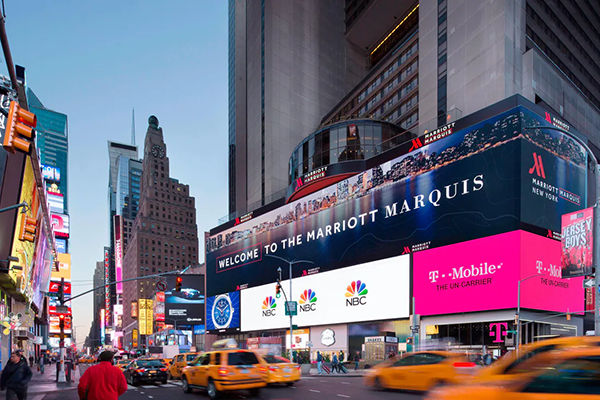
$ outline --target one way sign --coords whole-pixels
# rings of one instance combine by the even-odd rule
[[[588,278],[583,280],[583,288],[593,288],[595,285],[595,278]]]

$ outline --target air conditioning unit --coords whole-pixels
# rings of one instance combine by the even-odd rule
[[[35,335],[27,330],[25,329],[16,329],[18,330],[13,331],[13,336],[20,340],[26,340],[30,339],[33,340],[35,339]]]

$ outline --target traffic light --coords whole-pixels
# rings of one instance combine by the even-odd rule
[[[176,285],[175,290],[176,292],[180,292],[181,291],[182,279],[182,278],[178,276],[176,279]]]
[[[281,287],[279,281],[276,285],[276,298],[280,298],[281,294],[280,295],[281,289]]]
[[[37,222],[35,218],[27,217],[25,214],[21,214],[21,227],[20,231],[19,240],[33,242],[35,238],[35,234],[36,230]]]
[[[19,150],[25,153],[29,153],[31,142],[35,137],[35,130],[33,129],[37,124],[37,120],[36,115],[26,110],[22,109],[16,101],[11,101],[9,108],[8,116],[6,122],[5,136],[4,139],[3,146],[8,152],[15,153],[15,150]]]

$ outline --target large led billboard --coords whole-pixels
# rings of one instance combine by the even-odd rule
[[[583,295],[582,278],[562,279],[560,265],[561,245],[559,241],[523,231],[516,231],[507,233],[428,250],[413,254],[413,289],[416,311],[421,316],[516,308],[518,301],[518,281],[523,280],[521,284],[520,303],[522,308],[561,312],[574,312],[581,311],[583,306]]]
[[[306,260],[310,262],[294,266],[294,277],[329,271],[344,267],[521,229],[522,220],[536,229],[560,230],[560,213],[578,210],[584,202],[586,189],[586,171],[581,162],[584,158],[582,148],[561,134],[548,135],[532,130],[522,135],[523,126],[541,126],[546,124],[543,118],[523,107],[518,107],[490,118],[444,131],[444,135],[426,138],[414,150],[368,169],[364,172],[261,215],[253,214],[252,219],[215,234],[207,239],[207,296],[213,296],[274,282],[279,267],[286,269],[288,264],[270,255],[290,260]],[[532,168],[533,150],[543,158],[544,171]]]
[[[410,269],[410,255],[403,255],[328,272],[293,279],[292,299],[298,302],[298,315],[294,317],[294,324],[301,326],[310,326],[363,321],[408,318],[409,313]],[[243,307],[241,318],[241,331],[251,331],[289,327],[289,317],[285,315],[284,297],[276,298],[274,283],[240,291]],[[282,285],[289,297],[289,281],[282,281]]]
[[[236,332],[240,330],[240,292],[238,291],[215,296],[208,297],[206,301],[206,328],[209,333],[213,333]]]
[[[51,214],[53,228],[56,237],[69,238],[70,227],[69,222],[69,216],[65,214]]]
[[[59,264],[59,271],[52,270],[51,277],[53,280],[59,280],[62,278],[69,281],[71,280],[71,255],[66,253],[58,253],[57,256]]]
[[[175,292],[176,280],[176,276],[170,275],[166,277],[168,289],[165,293],[165,322],[171,324],[175,321],[179,323],[188,322],[192,324],[204,323],[205,315],[204,304],[205,306],[205,297],[204,293],[205,281],[204,275],[177,275],[182,278],[181,291]]]
[[[592,275],[593,263],[594,253],[593,255],[594,208],[589,208],[572,213],[566,214],[562,216],[562,238],[561,242],[562,248],[561,261],[562,277],[571,277]]]
[[[114,232],[115,264],[115,275],[116,287],[116,294],[123,294],[123,283],[119,281],[123,281],[123,245],[124,247],[123,238],[123,223],[122,216],[118,215],[114,215]]]

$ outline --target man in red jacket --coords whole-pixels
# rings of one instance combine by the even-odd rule
[[[127,384],[123,372],[118,368],[112,365],[113,353],[109,351],[105,351],[100,354],[99,359],[100,363],[88,368],[80,379],[78,387],[79,399],[96,400],[115,400],[127,390]]]

